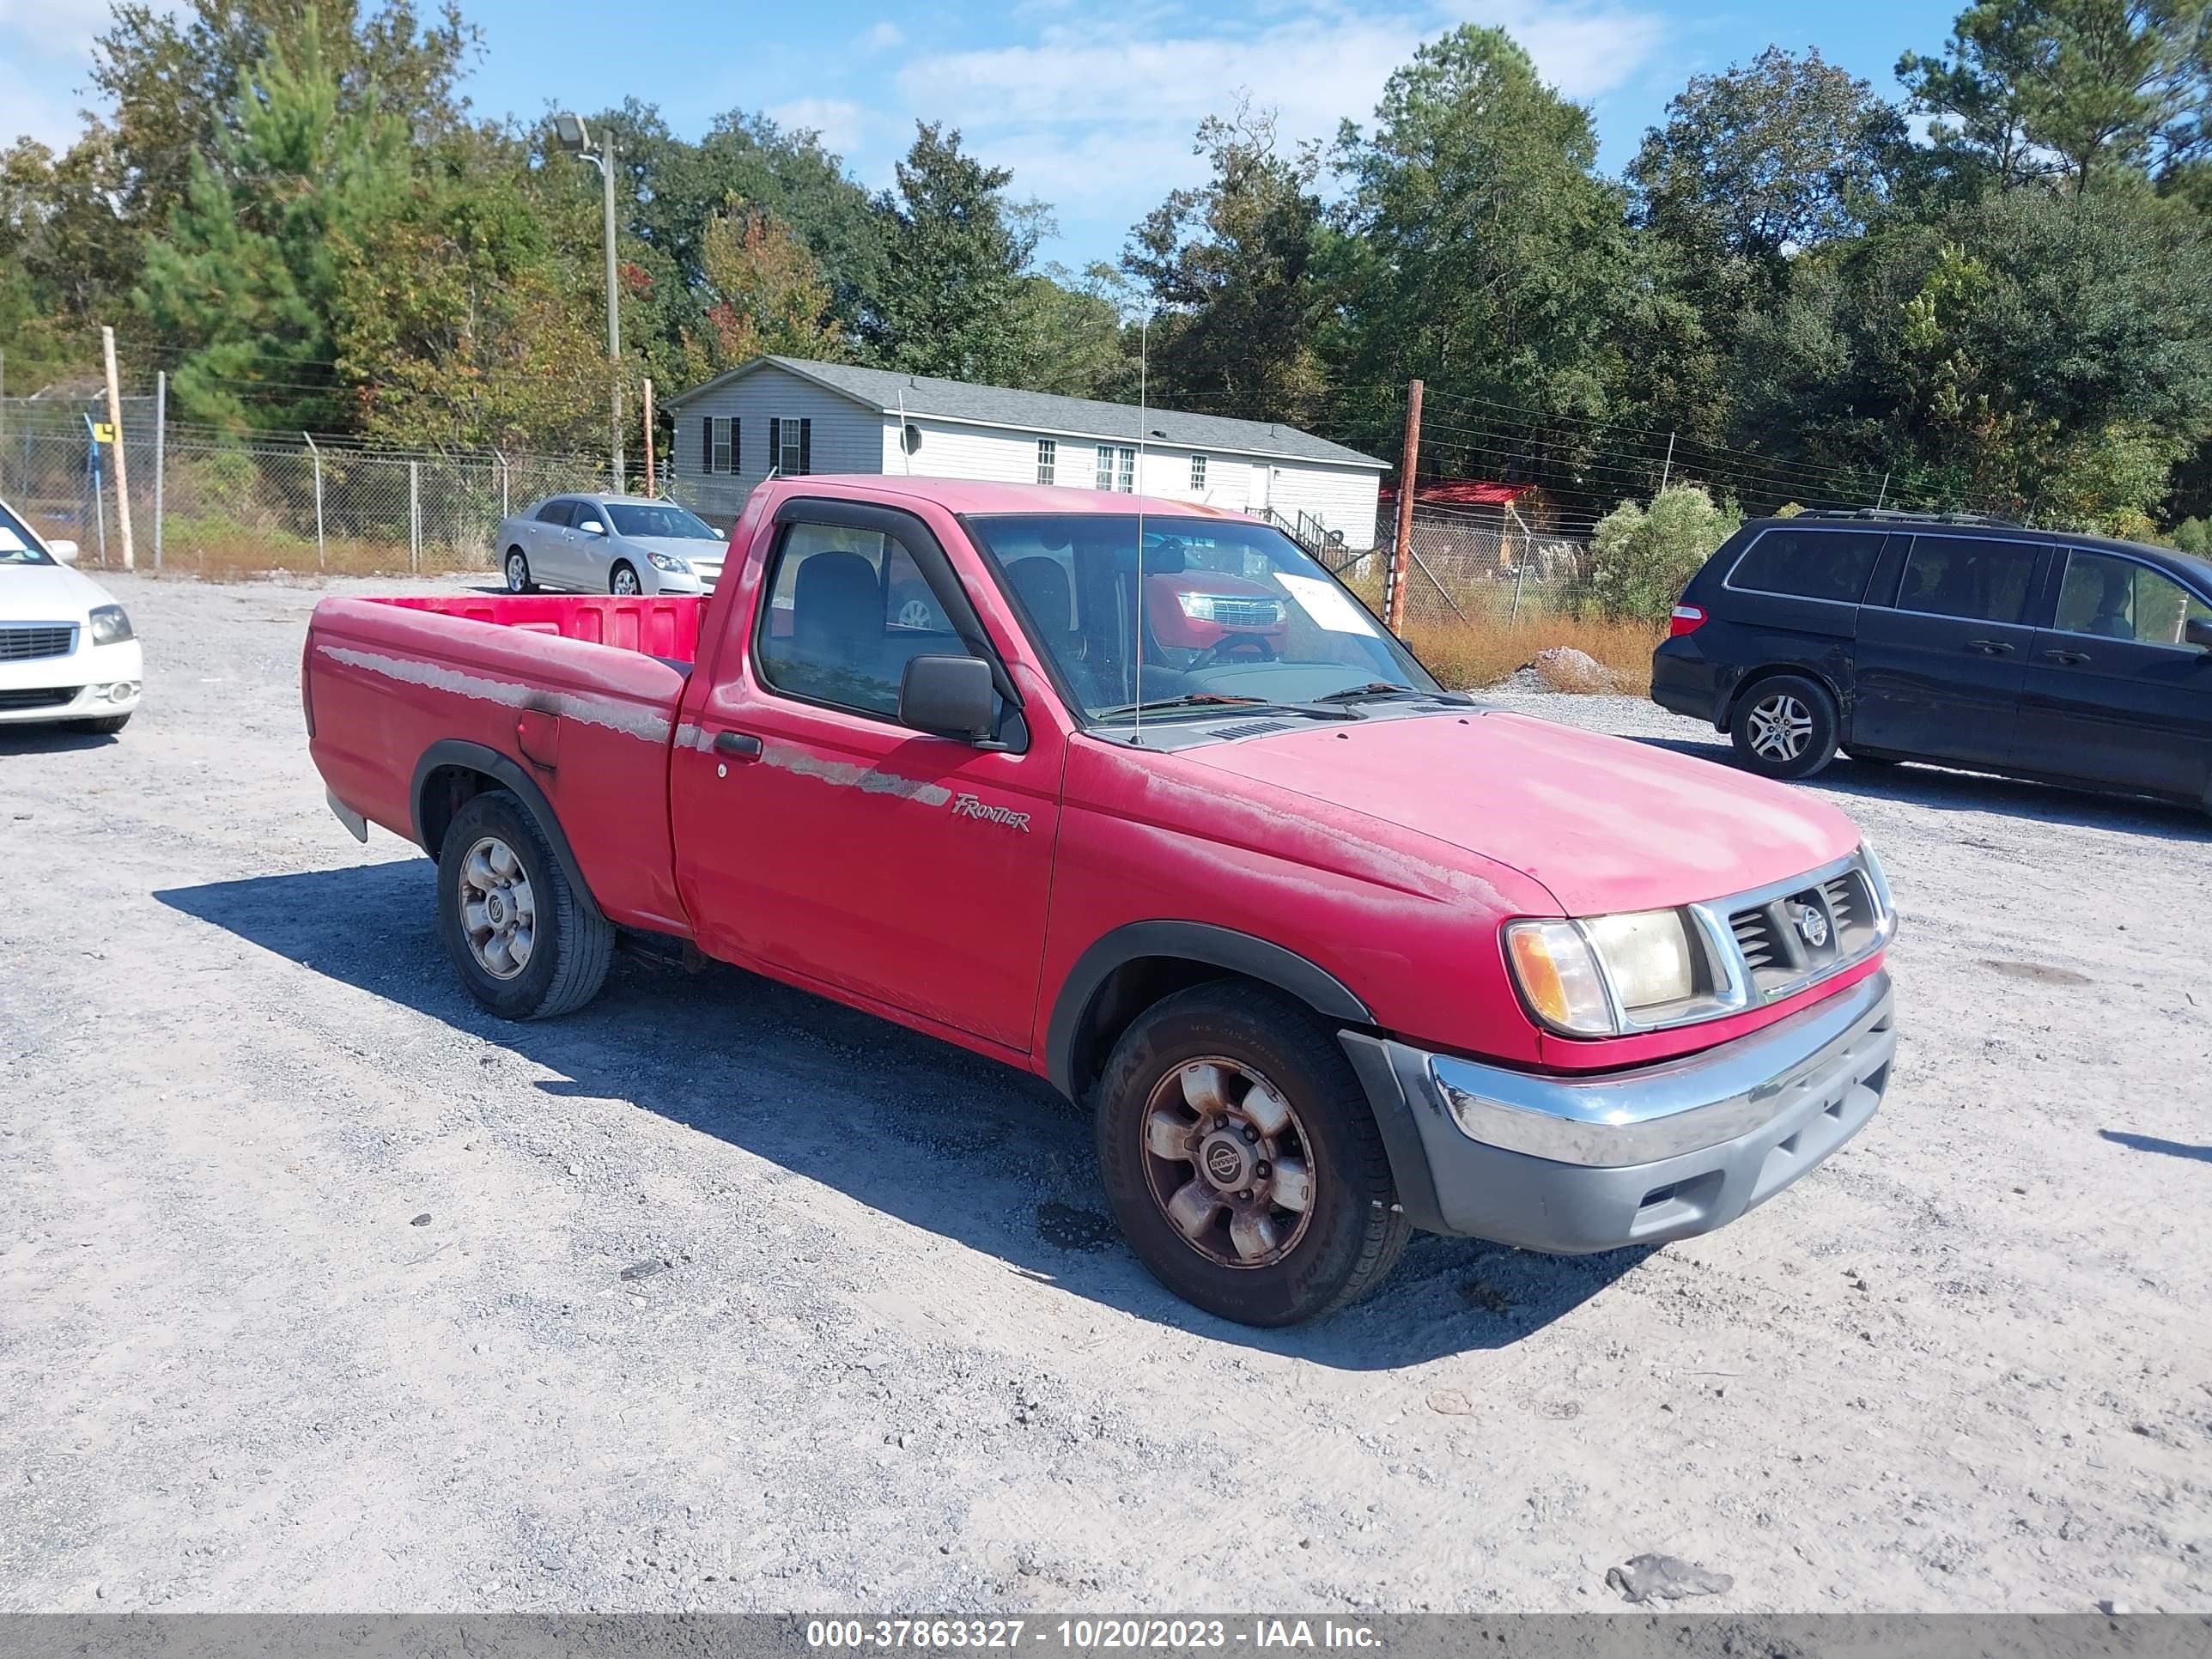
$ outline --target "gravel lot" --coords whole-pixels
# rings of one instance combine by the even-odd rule
[[[1720,1234],[1650,1252],[1567,1261],[1421,1238],[1380,1297],[1316,1328],[1267,1335],[1212,1322],[1165,1296],[1112,1238],[1094,1195],[1085,1125],[1041,1084],[733,970],[688,978],[627,962],[582,1015],[544,1026],[497,1025],[459,991],[434,937],[429,864],[382,831],[360,849],[326,813],[300,729],[296,663],[310,589],[116,580],[147,643],[147,707],[118,740],[0,733],[0,1610],[1608,1608],[1607,1566],[1656,1550],[1735,1577],[1712,1611],[2212,1607],[2211,983],[2205,972],[2212,823],[2185,813],[1923,769],[1838,764],[1817,781],[1882,847],[1906,921],[1893,962],[1905,1036],[1889,1103],[1858,1141],[1790,1194]],[[1627,699],[1514,698],[1541,714],[1718,756],[1711,732]]]

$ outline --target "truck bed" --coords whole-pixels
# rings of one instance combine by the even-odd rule
[[[441,787],[424,766],[434,746],[456,765],[489,751],[509,766],[510,787],[539,791],[558,817],[585,878],[607,914],[623,922],[683,935],[690,931],[675,887],[667,812],[668,756],[700,636],[702,598],[465,594],[459,596],[325,599],[310,623],[302,672],[314,760],[333,793],[350,809],[407,838],[437,842],[440,818],[423,801]]]
[[[671,664],[694,662],[706,597],[696,595],[626,598],[607,595],[555,596],[504,594],[375,598],[366,601],[637,652]]]

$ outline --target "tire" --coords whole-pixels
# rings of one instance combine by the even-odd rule
[[[438,919],[441,939],[465,988],[488,1012],[517,1021],[555,1018],[582,1007],[598,994],[608,974],[615,939],[615,927],[583,899],[566,877],[538,819],[514,794],[498,789],[473,796],[456,813],[442,842],[438,864]],[[469,884],[472,860],[481,851],[486,857],[474,878],[480,884],[487,868],[498,881],[496,907],[486,896],[477,900],[480,923],[495,915],[509,926],[502,973],[500,952],[473,939],[462,893],[485,891]],[[485,849],[501,848],[516,867],[520,882],[502,876],[499,854]],[[516,949],[516,935],[527,933],[526,952]],[[511,925],[518,909],[527,918],[519,928]]]
[[[532,593],[538,591],[537,583],[532,574],[527,557],[519,547],[511,547],[507,553],[503,566],[507,592],[511,593]]]
[[[1837,752],[1839,726],[1836,704],[1826,688],[1802,675],[1781,674],[1758,680],[1738,697],[1730,722],[1732,741],[1740,763],[1747,769],[1770,778],[1794,781],[1811,777],[1829,764]]]
[[[1301,1005],[1267,988],[1231,981],[1200,985],[1163,1000],[1137,1018],[1115,1046],[1096,1092],[1096,1130],[1102,1179],[1109,1205],[1134,1253],[1161,1285],[1204,1310],[1246,1325],[1276,1328],[1314,1320],[1371,1292],[1393,1268],[1412,1231],[1398,1206],[1382,1136],[1348,1060],[1329,1031]],[[1195,1192],[1186,1217],[1215,1204],[1203,1227],[1171,1221],[1169,1199]],[[1192,1118],[1195,1131],[1177,1143],[1190,1157],[1159,1157],[1154,1118],[1166,1138]],[[1200,1160],[1254,1202],[1220,1198]],[[1273,1201],[1299,1195],[1285,1178],[1294,1167],[1304,1170],[1303,1210]],[[1254,1121],[1284,1116],[1275,1100],[1288,1109],[1287,1126],[1253,1141]],[[1249,1215],[1267,1218],[1240,1237],[1232,1231]],[[1193,1090],[1221,1110],[1191,1105]],[[1257,1175],[1266,1184],[1237,1188],[1237,1182]],[[1218,1087],[1206,1087],[1209,1065]]]
[[[70,723],[77,731],[96,735],[111,735],[120,732],[128,724],[132,715],[127,713],[123,714],[88,719]]]
[[[610,592],[617,596],[634,597],[641,594],[643,590],[637,571],[627,562],[619,562],[613,568],[610,575]]]

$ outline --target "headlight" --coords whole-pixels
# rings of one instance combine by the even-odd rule
[[[1545,1024],[1576,1036],[1614,1036],[1654,1010],[1686,1001],[1698,994],[1698,955],[1686,916],[1674,909],[1601,916],[1587,920],[1524,921],[1509,925],[1505,935],[1508,959],[1528,1004]]]
[[[114,604],[94,607],[89,613],[89,629],[91,642],[96,646],[131,641],[136,635],[124,608]]]
[[[672,574],[690,574],[691,567],[686,561],[680,557],[659,552],[648,553],[648,560],[657,569]]]

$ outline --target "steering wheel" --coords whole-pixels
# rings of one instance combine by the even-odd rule
[[[1256,660],[1269,661],[1276,659],[1278,653],[1272,641],[1262,635],[1249,633],[1231,633],[1224,635],[1209,647],[1206,647],[1188,664],[1185,672],[1194,672],[1214,665],[1239,647],[1250,649]]]

